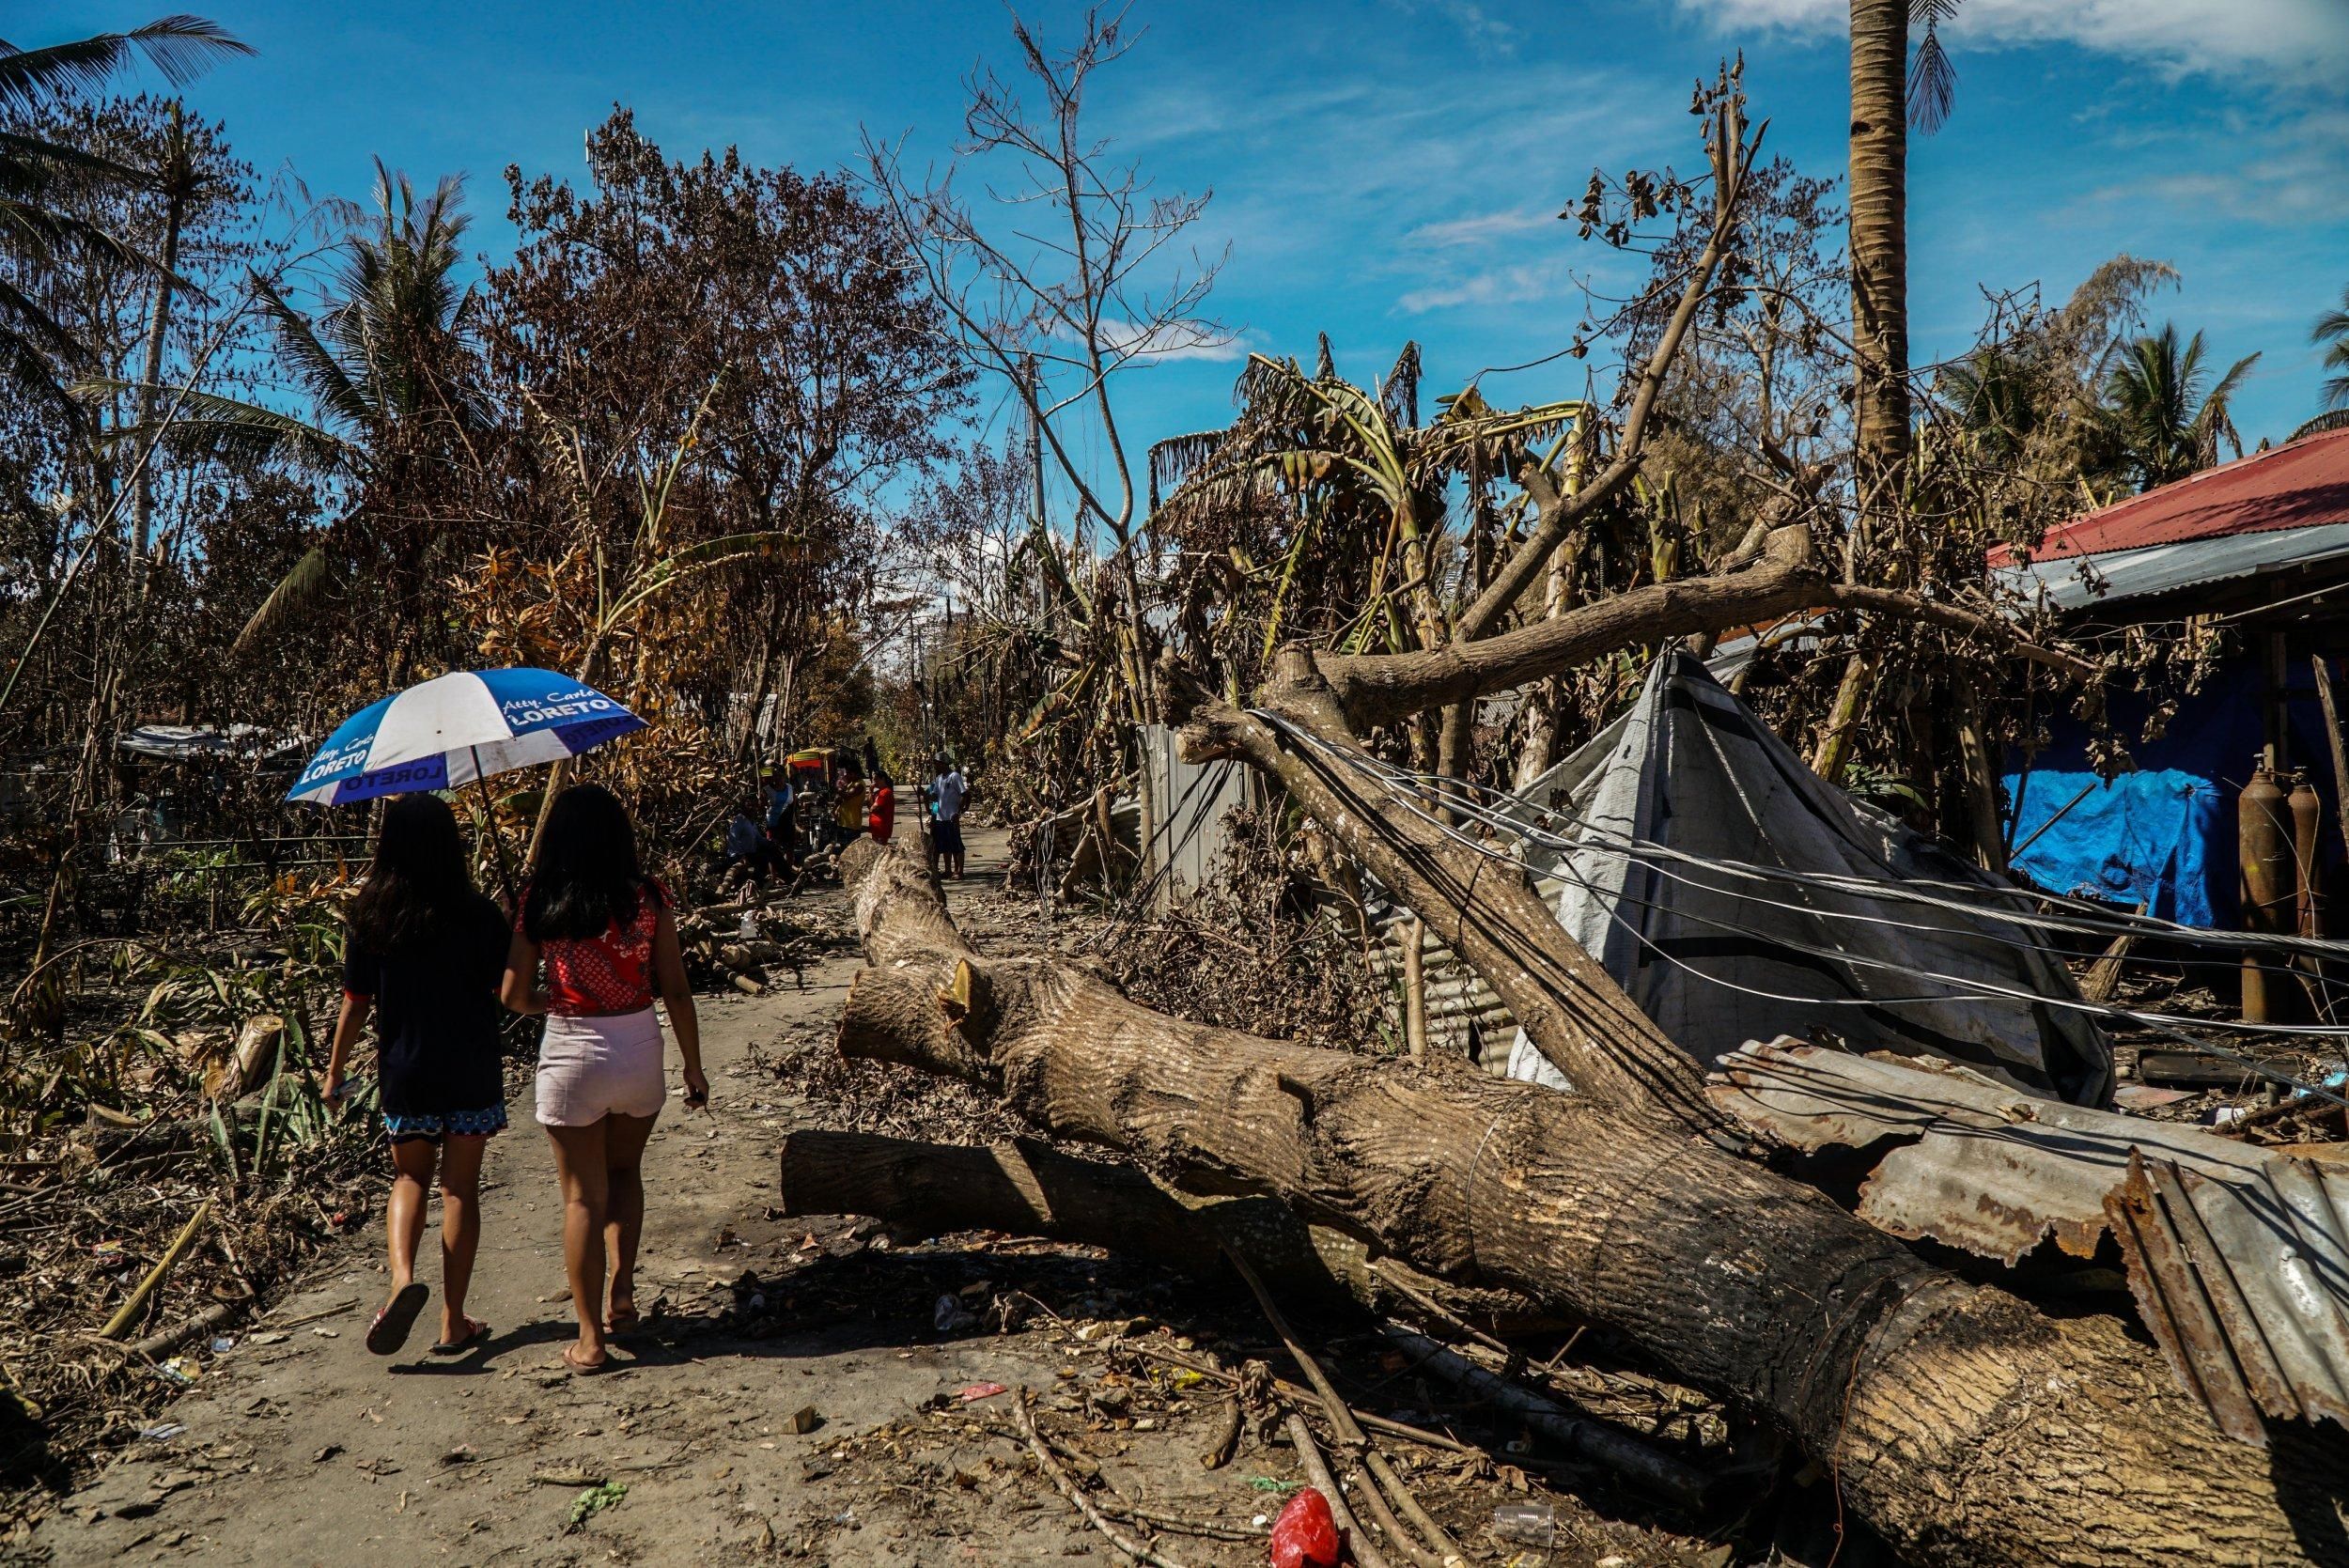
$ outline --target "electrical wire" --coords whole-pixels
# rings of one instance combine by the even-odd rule
[[[1871,902],[1901,902],[1899,883],[1705,858],[1666,846],[1610,832],[1592,819],[1552,810],[1544,812],[1577,825],[1583,836],[1567,840],[1453,792],[1455,786],[1474,789],[1481,786],[1407,772],[1367,758],[1392,786],[1433,798],[1438,804],[1564,858],[1595,848],[1634,860],[1660,877],[1696,890],[1826,919],[1989,941],[2061,962],[2074,955],[2055,943],[2003,937],[1975,927],[1974,916],[2032,929],[2063,929],[2092,936],[2113,934],[2088,921],[2046,922],[2009,910],[1978,910],[1962,901],[1937,897],[1914,901],[1967,918],[1963,925],[1942,925],[1846,908],[1791,903],[1759,894],[1746,894],[1669,870],[1658,862],[1672,862],[1709,871],[1719,869],[1742,879],[1826,888]],[[2186,957],[2170,960],[2179,968],[2235,970],[2240,960]],[[2329,956],[2349,961],[2349,945],[2309,939]],[[2293,1026],[2242,1025],[2231,1020],[2213,1020],[2224,1027],[2285,1032]],[[1526,861],[1526,869],[1539,876],[1542,869]],[[1985,883],[1983,892],[2000,891]]]
[[[1657,960],[1711,985],[1759,999],[1800,1005],[1890,1007],[1967,1001],[2006,1001],[2058,1007],[2093,1017],[2126,1021],[2186,1046],[2234,1062],[2256,1075],[2334,1103],[2349,1106],[2348,1100],[2217,1042],[2185,1032],[2181,1025],[2218,1026],[2260,1033],[2334,1038],[2349,1037],[2349,1029],[2327,1026],[2240,1025],[2229,1020],[2198,1019],[2118,1007],[1954,976],[1796,940],[1781,932],[1765,932],[1619,893],[1610,896],[1588,880],[1569,856],[1561,862],[1567,875],[1599,897],[1610,917]],[[1944,984],[1952,989],[1940,995],[1839,998],[1783,995],[1716,975],[1660,947],[1622,914],[1624,903],[1708,925],[1771,945],[1856,968],[1886,970]],[[1334,745],[1268,710],[1250,709],[1254,716],[1334,764],[1372,782],[1382,796],[1447,839],[1481,856],[1525,871],[1525,861],[1436,817],[1417,797],[1421,792],[1445,794],[1418,776]],[[1523,835],[1523,825],[1471,806],[1476,817],[1499,832]],[[1758,901],[1816,917],[1831,911],[1762,899]],[[1419,788],[1397,788],[1397,781],[1409,781]],[[1578,846],[1552,839],[1569,851]]]
[[[2087,900],[2024,888],[1914,877],[1887,881],[1829,872],[1811,872],[1736,860],[1702,857],[1662,844],[1614,833],[1595,822],[1550,808],[1539,808],[1539,815],[1562,818],[1581,835],[1571,840],[1486,807],[1457,790],[1485,791],[1518,806],[1524,802],[1488,786],[1410,772],[1369,756],[1361,762],[1392,786],[1434,797],[1443,805],[1556,853],[1567,854],[1597,847],[1641,860],[1670,860],[1750,879],[1813,886],[1882,903],[1906,903],[2031,929],[2092,937],[2132,937],[2246,953],[2293,954],[2349,963],[2349,943],[2328,939],[2207,930],[2153,917],[2120,913]],[[2078,911],[2070,915],[1983,906],[1975,899],[2028,898]],[[1941,889],[1963,897],[1937,896],[1925,889]],[[2061,948],[2039,947],[2053,955],[2069,955]]]

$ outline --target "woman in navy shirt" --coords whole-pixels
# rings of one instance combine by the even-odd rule
[[[324,1091],[331,1101],[344,1094],[349,1060],[370,1012],[375,1012],[380,1095],[395,1172],[386,1217],[393,1295],[369,1326],[367,1349],[387,1356],[403,1345],[428,1296],[413,1268],[425,1221],[427,1189],[438,1170],[443,1206],[442,1247],[443,1297],[437,1354],[458,1354],[482,1342],[490,1328],[465,1314],[464,1303],[478,1241],[478,1182],[488,1138],[506,1126],[500,1060],[500,986],[507,940],[503,913],[474,887],[457,819],[445,801],[428,794],[394,800],[386,809],[372,865],[349,912],[343,1004],[330,1051]]]

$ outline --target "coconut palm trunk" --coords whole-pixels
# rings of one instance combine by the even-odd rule
[[[1857,363],[1855,476],[1863,537],[1883,535],[1882,521],[1895,509],[1909,447],[1908,353],[1906,240],[1906,90],[1910,0],[1850,0],[1849,240]]]
[[[1906,102],[1910,0],[1850,0],[1849,241],[1855,361],[1854,526],[1846,543],[1844,579],[1851,582],[1863,549],[1894,537],[1909,447],[1906,230]],[[1829,781],[1839,781],[1849,759],[1872,673],[1869,660],[1856,650],[1847,661],[1832,715],[1812,755],[1813,768]]]

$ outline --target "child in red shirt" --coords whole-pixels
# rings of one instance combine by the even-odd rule
[[[894,831],[894,781],[885,769],[877,769],[874,776],[874,789],[869,808],[867,825],[874,842],[887,844]]]

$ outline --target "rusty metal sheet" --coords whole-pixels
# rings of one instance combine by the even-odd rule
[[[1716,1103],[1748,1127],[1794,1149],[1887,1147],[1862,1189],[1859,1216],[1895,1236],[1935,1239],[2012,1264],[2051,1235],[2065,1252],[2089,1257],[2108,1228],[2119,1240],[2140,1312],[2182,1386],[2208,1405],[2222,1430],[2244,1442],[2264,1442],[2260,1412],[2284,1421],[2326,1418],[2349,1426],[2349,1173],[2184,1126],[2039,1099],[1964,1067],[1930,1059],[1851,1055],[1781,1039],[1723,1056],[1709,1090]]]

